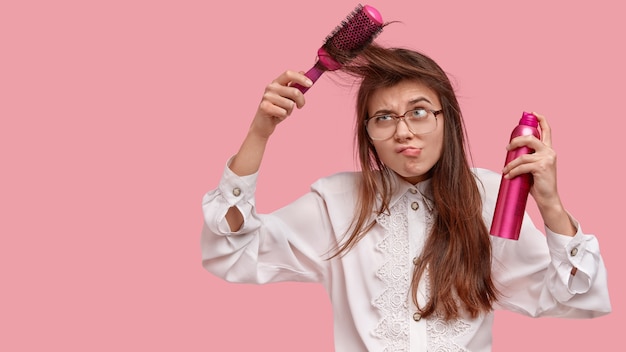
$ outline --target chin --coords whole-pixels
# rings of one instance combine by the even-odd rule
[[[410,182],[416,184],[414,183],[420,182],[431,177],[431,169],[428,170],[427,170],[416,172],[410,172],[398,173],[402,178]]]
[[[424,174],[399,174],[404,180],[410,183],[415,184],[427,178],[425,176]]]

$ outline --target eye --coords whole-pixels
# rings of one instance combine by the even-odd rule
[[[382,115],[374,116],[373,119],[374,119],[376,123],[383,123],[394,120],[393,116],[389,114],[385,114],[387,115]]]
[[[428,113],[428,112],[426,109],[422,108],[418,108],[413,110],[412,110],[407,113],[407,117],[414,119],[422,119],[427,117]]]

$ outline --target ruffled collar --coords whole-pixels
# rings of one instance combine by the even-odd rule
[[[424,202],[431,211],[434,206],[431,185],[431,177],[414,185],[406,181],[393,171],[391,182],[392,193],[389,206],[391,208],[408,192],[412,194],[418,193],[424,198]],[[379,194],[379,201],[382,201]]]

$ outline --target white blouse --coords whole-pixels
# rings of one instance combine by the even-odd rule
[[[410,294],[410,283],[415,259],[420,255],[432,216],[430,200],[425,196],[429,180],[413,185],[397,177],[389,213],[377,216],[375,225],[359,243],[345,255],[328,260],[329,253],[341,240],[349,227],[355,211],[358,172],[347,172],[320,179],[312,185],[311,191],[292,203],[270,214],[256,214],[254,196],[257,174],[239,177],[226,167],[217,189],[208,192],[203,199],[204,224],[201,243],[204,268],[227,281],[259,284],[281,281],[319,282],[324,285],[331,299],[334,315],[335,350],[340,352],[371,351],[491,351],[493,312],[474,319],[468,318],[447,322],[437,317],[422,319],[417,313]],[[545,227],[545,237],[533,224],[527,214],[518,241],[491,236],[493,261],[492,276],[502,295],[494,308],[514,311],[531,317],[552,316],[575,318],[592,318],[611,312],[605,269],[597,240],[593,235],[584,234],[576,221],[571,219],[578,230],[574,237],[555,234]],[[483,200],[483,217],[488,229],[491,223],[501,175],[484,169],[474,169]],[[239,231],[231,232],[224,216],[231,206],[235,206],[243,213],[244,223]],[[418,302],[424,302],[428,296],[428,288],[423,279],[419,286]],[[570,273],[573,267],[578,269],[573,277]]]

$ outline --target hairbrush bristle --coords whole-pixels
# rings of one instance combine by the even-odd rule
[[[384,25],[371,17],[365,10],[365,9],[360,3],[335,29],[332,33],[327,36],[322,47],[328,54],[331,57],[340,64],[344,64],[348,61],[356,57],[365,47],[371,43],[374,39],[382,30]],[[368,10],[372,11],[374,9],[369,6]]]
[[[378,34],[382,31],[383,25],[382,17],[378,11],[372,7],[367,5],[363,7],[360,3],[333,32],[327,36],[323,45],[318,51],[318,59],[315,64],[305,75],[314,83],[324,72],[337,70],[354,58],[368,46]],[[299,89],[303,94],[311,87],[305,87],[296,83],[293,86]]]

